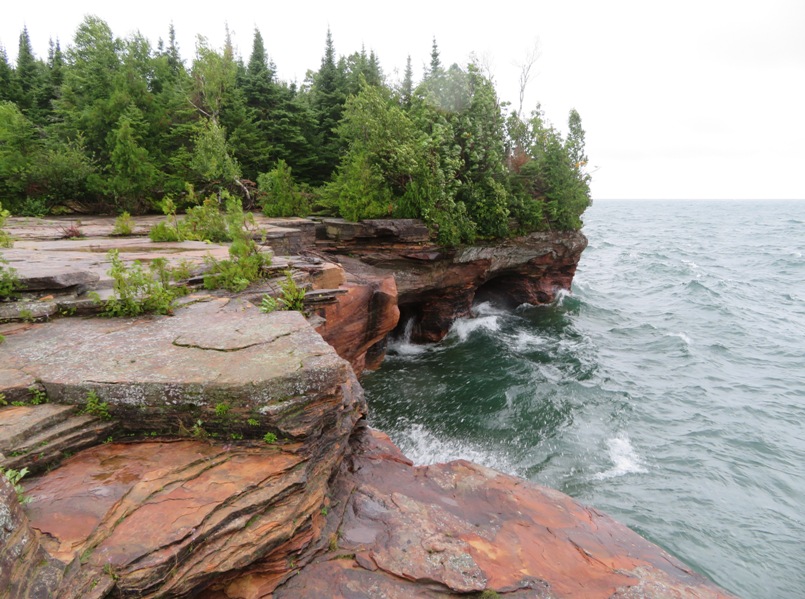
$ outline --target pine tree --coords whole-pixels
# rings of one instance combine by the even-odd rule
[[[426,74],[426,79],[436,77],[444,71],[441,64],[440,55],[437,44],[435,36],[434,36],[432,44],[430,67],[429,71]]]
[[[13,69],[9,63],[6,49],[0,44],[0,101],[14,101],[16,96],[14,89],[16,82]]]
[[[38,124],[44,122],[44,113],[49,104],[49,91],[45,65],[34,56],[27,27],[20,33],[17,61],[15,72],[15,90],[17,94],[15,101],[22,112],[33,122]]]
[[[336,65],[334,47],[331,33],[328,28],[326,40],[325,53],[322,59],[321,66],[315,77],[312,89],[312,104],[318,120],[319,153],[318,151],[319,164],[313,175],[318,181],[323,182],[328,178],[338,163],[341,146],[335,130],[341,118],[346,97],[342,90],[342,79]]]
[[[413,94],[413,71],[410,53],[407,57],[406,66],[400,92],[400,96],[401,104],[406,108],[410,107]]]

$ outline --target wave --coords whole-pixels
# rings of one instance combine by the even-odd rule
[[[454,335],[458,337],[460,341],[466,341],[473,332],[478,331],[486,331],[495,332],[500,330],[499,315],[491,315],[489,316],[481,316],[473,318],[463,318],[456,320],[450,330],[450,335]]]
[[[395,442],[407,457],[413,461],[415,465],[428,465],[447,462],[460,459],[468,460],[510,474],[516,473],[507,455],[480,444],[475,444],[465,440],[447,438],[443,435],[438,436],[420,424],[414,424],[391,433]]]
[[[607,470],[593,475],[593,479],[598,480],[603,480],[635,473],[643,473],[647,471],[643,464],[642,460],[634,449],[628,436],[623,433],[619,433],[616,437],[612,438],[607,441],[608,451],[608,456],[611,461],[613,466]]]

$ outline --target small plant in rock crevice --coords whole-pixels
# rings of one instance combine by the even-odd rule
[[[76,221],[67,226],[61,226],[60,229],[62,234],[62,238],[69,239],[78,239],[84,237],[84,233],[80,230],[81,221]]]
[[[8,481],[13,487],[17,497],[18,502],[22,505],[24,505],[30,502],[31,498],[25,495],[23,487],[20,483],[21,479],[27,475],[29,471],[27,467],[23,467],[21,470],[7,469],[0,468],[0,472]]]
[[[13,298],[18,290],[22,287],[15,268],[4,266],[8,264],[8,262],[0,257],[0,300]]]
[[[268,444],[273,444],[277,442],[277,435],[271,432],[267,432],[263,437],[263,441]]]
[[[109,407],[107,402],[102,402],[95,391],[88,391],[86,398],[86,403],[84,407],[81,411],[81,413],[96,416],[102,419],[107,420],[111,419],[111,415],[109,412]]]
[[[268,295],[264,295],[261,302],[260,310],[265,313],[273,312],[278,310],[287,311],[304,311],[304,307],[305,289],[297,284],[290,271],[286,271],[286,279],[280,283],[281,295],[277,298]]]
[[[10,211],[2,209],[2,203],[0,203],[0,247],[9,248],[13,247],[13,238],[5,231],[3,229],[6,220],[10,215]]]

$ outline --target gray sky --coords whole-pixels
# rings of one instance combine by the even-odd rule
[[[689,198],[722,199],[805,198],[805,5],[805,0],[678,0],[674,2],[578,0],[571,2],[537,0],[481,3],[444,1],[386,3],[362,1],[248,2],[233,0],[221,3],[131,2],[49,0],[3,6],[0,39],[12,62],[16,59],[19,32],[26,24],[37,56],[46,57],[48,38],[57,36],[65,49],[85,14],[93,14],[105,20],[119,38],[138,30],[155,44],[159,37],[167,38],[169,22],[174,21],[180,48],[189,65],[197,34],[205,35],[216,48],[222,46],[226,21],[241,55],[248,59],[255,25],[261,30],[268,52],[277,65],[280,79],[303,81],[306,70],[319,68],[327,27],[331,28],[338,55],[347,54],[364,47],[375,51],[389,80],[399,79],[409,53],[418,78],[429,59],[432,38],[436,37],[444,64],[465,64],[473,51],[490,65],[500,97],[517,105],[517,66],[538,38],[542,49],[527,95],[526,109],[541,101],[548,119],[563,130],[570,108],[579,110],[587,136],[587,149],[594,172],[592,188],[594,199]]]

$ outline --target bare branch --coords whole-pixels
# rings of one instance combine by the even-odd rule
[[[530,80],[534,74],[533,69],[534,66],[541,55],[541,44],[540,40],[537,36],[533,41],[532,46],[525,52],[524,60],[520,63],[515,63],[520,70],[519,81],[519,101],[518,114],[522,119],[523,104],[527,87]]]

